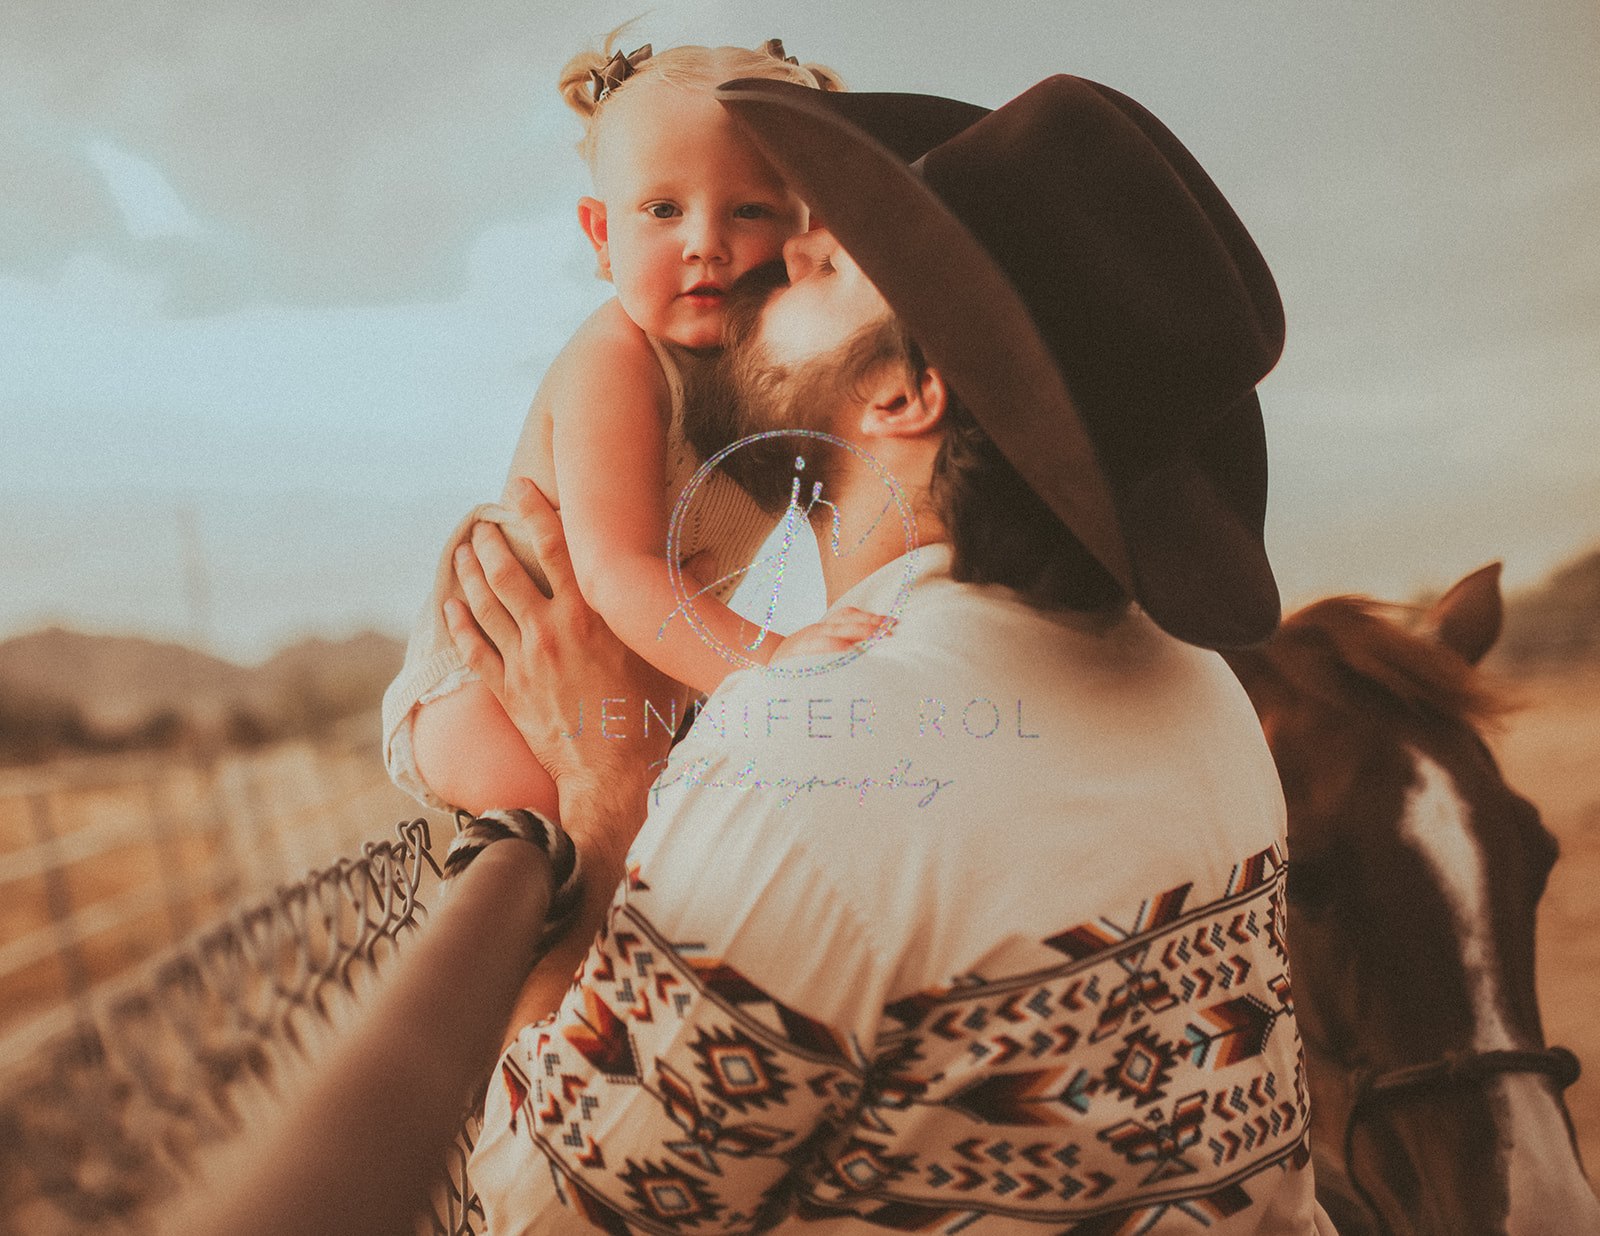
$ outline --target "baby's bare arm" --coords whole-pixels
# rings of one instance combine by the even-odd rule
[[[576,577],[584,598],[630,648],[668,675],[701,691],[712,691],[737,666],[718,651],[720,645],[762,662],[768,654],[765,646],[749,652],[749,645],[760,643],[761,629],[709,597],[696,598],[694,606],[703,637],[678,610],[681,601],[667,557],[665,505],[666,435],[671,412],[668,385],[649,341],[635,325],[620,315],[608,321],[590,320],[570,351],[571,365],[551,380],[555,464],[563,519]],[[698,582],[682,577],[686,592],[698,591]]]
[[[801,656],[841,652],[877,636],[886,636],[892,633],[897,619],[848,606],[833,609],[821,619],[780,639],[771,657],[772,661]]]

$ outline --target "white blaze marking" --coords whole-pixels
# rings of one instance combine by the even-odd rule
[[[1506,1022],[1506,1004],[1499,985],[1501,971],[1490,920],[1486,864],[1468,823],[1471,812],[1445,768],[1414,751],[1416,779],[1406,794],[1398,835],[1419,852],[1438,881],[1454,920],[1474,1022],[1474,1050],[1512,1049],[1529,1045],[1515,1042]],[[1511,1074],[1496,1079],[1489,1088],[1499,1120],[1499,1145],[1508,1167],[1508,1189],[1511,1202],[1506,1231],[1516,1236],[1524,1233],[1600,1231],[1600,1206],[1578,1166],[1562,1116],[1545,1083],[1537,1074]]]
[[[1488,917],[1487,879],[1484,860],[1468,824],[1470,809],[1457,792],[1452,779],[1440,765],[1423,755],[1414,754],[1416,779],[1407,792],[1398,834],[1422,855],[1435,877],[1450,908],[1461,950],[1469,1000],[1475,1020],[1474,1049],[1487,1050],[1515,1047],[1505,1022],[1498,984],[1497,952]]]

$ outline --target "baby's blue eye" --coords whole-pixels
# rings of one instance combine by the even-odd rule
[[[736,208],[734,216],[740,219],[754,219],[770,217],[774,212],[764,204],[756,203],[749,203]]]
[[[675,217],[681,213],[675,204],[664,202],[658,202],[649,205],[644,209],[654,217],[660,219],[666,219]]]

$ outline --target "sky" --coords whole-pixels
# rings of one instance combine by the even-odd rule
[[[640,11],[639,1],[199,0],[8,0],[0,23],[0,638],[50,623],[194,640],[235,659],[257,660],[299,634],[406,628],[428,585],[438,544],[465,505],[498,492],[528,400],[546,364],[605,295],[574,219],[588,180],[573,148],[580,129],[554,88],[561,63]],[[1405,598],[1499,557],[1514,589],[1600,541],[1600,9],[1589,0],[1380,5],[1342,0],[1052,0],[1048,3],[663,1],[639,21],[625,42],[786,43],[789,52],[836,67],[853,88],[928,91],[995,106],[1054,71],[1105,81],[1149,106],[1197,154],[1254,234],[1280,284],[1289,325],[1285,357],[1261,387],[1272,460],[1268,545],[1288,603],[1339,590]]]

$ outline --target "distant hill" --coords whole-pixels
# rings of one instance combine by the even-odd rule
[[[1543,584],[1508,598],[1505,629],[1496,654],[1503,664],[1515,669],[1552,668],[1580,663],[1600,664],[1600,549],[1596,549],[1555,571]]]
[[[0,690],[12,697],[61,702],[77,708],[86,722],[98,728],[117,729],[133,725],[156,712],[171,708],[209,717],[227,705],[254,697],[255,687],[251,670],[183,646],[132,636],[92,635],[55,626],[0,643]]]
[[[401,667],[405,644],[394,637],[369,631],[336,642],[313,636],[286,647],[253,672],[261,708],[271,713],[308,708],[343,715],[378,707],[385,688]]]
[[[375,708],[402,660],[404,645],[392,636],[369,632],[333,642],[316,636],[287,647],[259,667],[244,667],[181,645],[132,636],[93,635],[55,627],[0,642],[0,760],[40,758],[59,749],[159,745],[189,735],[247,742],[312,731],[341,717]]]

